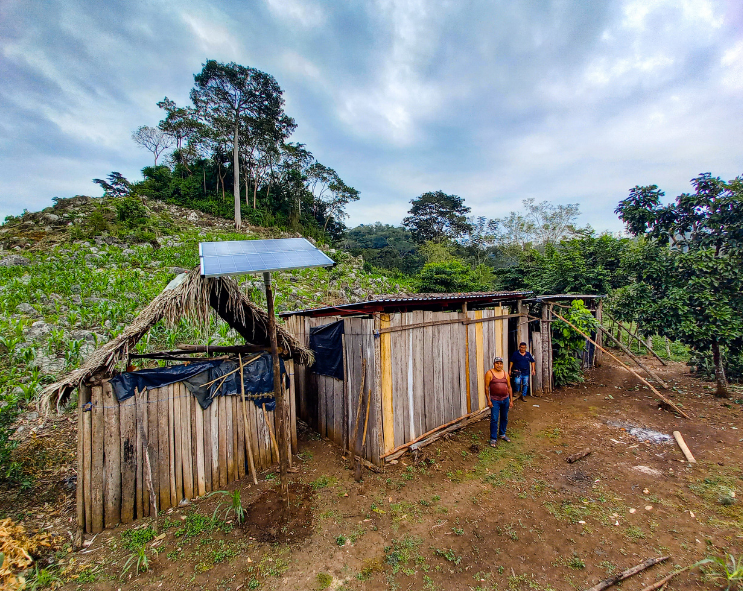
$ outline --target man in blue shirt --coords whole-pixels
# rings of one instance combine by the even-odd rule
[[[519,400],[524,401],[525,397],[528,393],[530,375],[535,375],[535,360],[527,350],[527,343],[521,342],[517,351],[512,354],[509,365],[509,373],[514,378],[515,388],[514,394],[520,393]]]

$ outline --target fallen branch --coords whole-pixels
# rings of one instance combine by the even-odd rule
[[[701,565],[712,561],[709,559],[703,559],[703,560],[688,566],[682,568],[669,574],[655,583],[643,588],[641,591],[656,591],[665,588],[669,581],[676,576],[686,571]]]
[[[695,459],[679,431],[674,431],[673,435],[679,447],[683,453],[689,463],[696,463]]]
[[[606,579],[601,581],[586,591],[602,591],[615,584],[643,571],[652,566],[670,558],[670,556],[665,556],[663,557],[647,559],[642,563]]]
[[[664,396],[651,384],[630,367],[628,366],[611,353],[599,345],[585,333],[579,329],[573,324],[557,313],[553,311],[553,314],[571,327],[584,337],[596,347],[608,355],[629,371],[651,390],[656,396],[656,397],[669,406],[677,413],[685,418],[690,419],[688,415],[679,408],[669,399]]]
[[[566,461],[571,464],[591,454],[591,450],[590,449],[586,449],[582,451],[574,454],[566,458]]]

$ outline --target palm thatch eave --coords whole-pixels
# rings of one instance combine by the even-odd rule
[[[82,365],[43,390],[40,399],[40,408],[44,412],[64,401],[74,389],[87,382],[99,380],[112,375],[117,364],[126,359],[139,341],[160,319],[173,326],[182,318],[189,318],[203,325],[209,321],[211,314],[216,313],[244,338],[247,343],[263,346],[269,346],[268,314],[248,299],[234,279],[227,277],[203,278],[197,267],[187,273],[179,275],[152,301],[122,333],[93,352]],[[304,365],[311,365],[314,361],[314,355],[284,328],[277,327],[278,346],[284,358],[291,358]]]

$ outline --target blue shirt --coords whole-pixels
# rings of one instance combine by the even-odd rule
[[[510,358],[510,361],[513,365],[513,369],[519,370],[522,373],[530,374],[530,363],[536,362],[528,350],[523,356],[518,352],[520,351],[515,351]]]

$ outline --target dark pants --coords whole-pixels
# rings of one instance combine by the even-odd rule
[[[505,436],[508,419],[509,405],[509,398],[499,401],[492,400],[490,427],[490,439],[496,439],[500,436]],[[499,427],[499,421],[500,423],[500,430]]]

